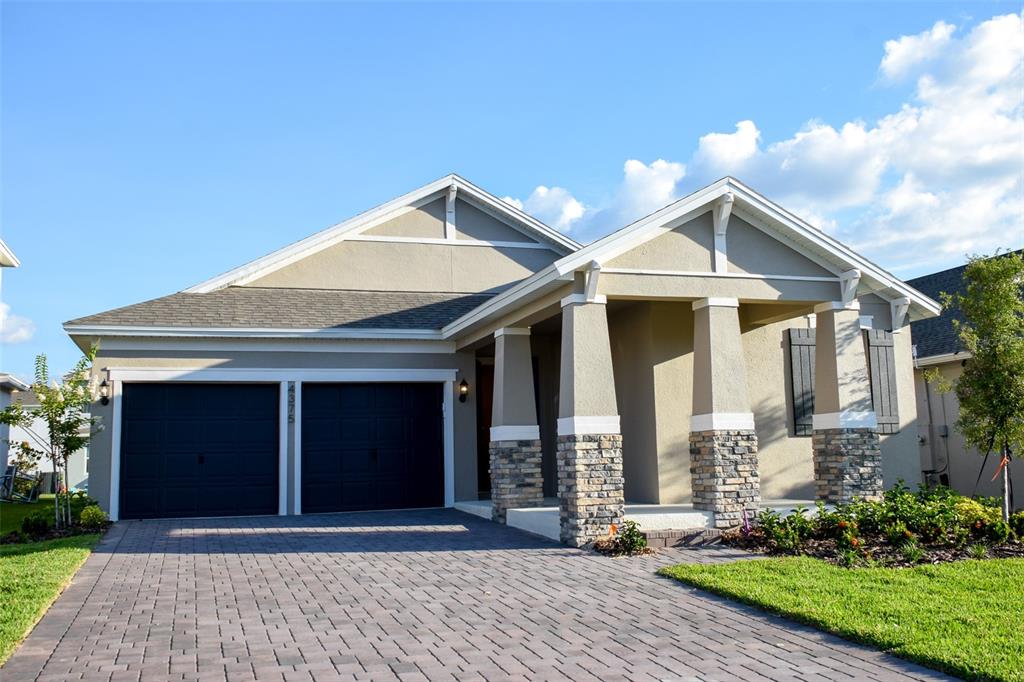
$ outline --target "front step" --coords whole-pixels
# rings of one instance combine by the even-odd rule
[[[720,542],[721,531],[713,528],[696,528],[677,530],[672,529],[641,531],[647,540],[648,547],[656,549],[667,548],[682,548],[713,545]]]

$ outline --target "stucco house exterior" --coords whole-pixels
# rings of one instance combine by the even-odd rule
[[[20,390],[27,390],[27,385],[22,381],[9,373],[0,373],[0,411],[11,405],[13,393]],[[3,268],[16,268],[20,266],[20,261],[4,241],[0,239],[0,302],[2,302],[2,284]],[[0,424],[0,471],[0,475],[6,470],[8,458],[8,439],[10,438],[9,427],[4,424]],[[5,324],[5,319],[0,316],[0,324]]]
[[[932,482],[949,486],[966,495],[1002,496],[1001,478],[994,480],[999,460],[998,453],[994,453],[987,459],[975,448],[967,446],[955,426],[959,416],[959,402],[954,392],[943,393],[925,380],[925,372],[932,367],[952,382],[958,378],[971,355],[963,350],[952,323],[960,315],[955,309],[944,310],[940,316],[913,322],[911,328],[915,357],[915,391],[918,404],[919,442],[926,475]],[[942,293],[963,293],[964,265],[909,280],[909,284],[933,298],[940,298]],[[1024,482],[1024,460],[1016,455],[1009,466],[1012,482]],[[1017,495],[1016,506],[1024,509],[1024,499]]]
[[[81,347],[100,341],[95,370],[111,389],[109,404],[94,407],[107,427],[91,442],[90,492],[114,518],[302,513],[454,505],[457,501],[491,499],[493,519],[504,521],[507,510],[540,506],[545,497],[558,497],[562,541],[583,545],[622,520],[624,501],[690,505],[711,515],[717,527],[732,525],[766,498],[842,500],[877,493],[898,479],[921,480],[909,322],[938,315],[936,302],[733,178],[724,178],[585,247],[453,174],[290,246],[171,296],[69,321],[64,328]]]

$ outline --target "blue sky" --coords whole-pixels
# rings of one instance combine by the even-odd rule
[[[0,234],[24,264],[4,273],[2,293],[8,316],[0,368],[28,376],[36,352],[47,351],[56,367],[70,366],[78,353],[59,326],[64,320],[178,291],[454,170],[500,196],[515,200],[585,242],[728,171],[907,277],[954,265],[968,252],[1022,246],[1021,153],[1021,69],[998,66],[1019,57],[1019,3],[754,4],[380,4],[232,2],[3,3],[2,10]],[[966,114],[947,103],[978,100]]]

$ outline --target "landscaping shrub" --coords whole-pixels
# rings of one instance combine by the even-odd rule
[[[108,522],[108,517],[106,513],[101,510],[99,506],[95,505],[88,505],[80,512],[80,523],[83,528],[89,530],[101,530]]]
[[[859,500],[830,509],[819,501],[816,514],[808,515],[802,506],[785,516],[771,509],[758,514],[756,527],[752,530],[727,532],[724,536],[726,542],[773,553],[814,555],[848,566],[871,565],[910,566],[924,561],[937,562],[988,555],[1024,557],[1024,532],[1024,513],[1014,514],[1010,524],[1003,522],[997,499],[969,499],[943,487],[912,491],[900,482],[877,501]]]
[[[653,552],[647,546],[646,538],[635,521],[627,520],[620,527],[615,529],[609,537],[600,539],[594,542],[593,548],[600,552],[617,556],[622,555],[630,555],[645,554]]]
[[[43,536],[48,532],[53,518],[48,513],[42,512],[37,512],[23,518],[21,530],[25,536],[34,537]]]

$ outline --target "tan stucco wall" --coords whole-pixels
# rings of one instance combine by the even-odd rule
[[[726,235],[728,268],[729,272],[756,274],[774,274],[834,277],[835,275],[776,239],[734,215],[729,221]]]
[[[746,413],[751,411],[747,388],[745,363],[736,361],[744,356],[740,331],[738,308],[727,306],[709,306],[699,307],[694,312],[694,342],[695,362],[693,388],[693,413],[698,415],[717,413]]]
[[[948,473],[950,486],[963,494],[970,495],[1001,496],[1001,480],[993,481],[998,461],[997,453],[993,453],[985,464],[984,455],[975,448],[968,447],[955,425],[959,417],[959,402],[954,392],[942,393],[924,380],[924,369],[915,369],[914,374],[915,391],[919,417],[918,426],[924,441],[920,446],[922,459],[926,468]],[[947,380],[954,381],[963,371],[960,359],[935,367]],[[1009,468],[1013,482],[1024,481],[1024,459],[1017,452]],[[1017,508],[1024,509],[1024,496],[1018,493],[1015,500]],[[984,474],[977,481],[984,462]],[[942,437],[943,425],[948,436]]]
[[[681,271],[708,272],[712,268],[714,248],[714,243],[712,213],[708,212],[636,247],[608,261],[605,265],[609,267],[655,269]]]
[[[566,305],[562,310],[562,332],[559,418],[579,416],[613,416],[617,414],[617,407],[606,309],[605,305],[594,303]]]
[[[404,213],[392,219],[367,230],[363,234],[370,236],[415,237],[422,238],[444,238],[445,212],[445,198],[438,198],[431,202],[413,210]]]
[[[557,259],[559,254],[547,249],[497,248],[486,246],[450,246],[443,244],[425,244],[386,242],[346,241],[327,248],[251,282],[248,286],[398,291],[458,292],[471,293],[501,289],[532,274]]]
[[[490,241],[530,242],[535,241],[522,232],[513,228],[480,209],[458,198],[456,204],[455,239],[464,239]]]
[[[107,368],[274,368],[321,369],[356,368],[455,369],[459,372],[457,382],[464,378],[473,386],[476,382],[474,356],[466,352],[442,354],[271,352],[200,352],[162,351],[158,358],[151,353],[120,351],[100,354],[93,365],[98,371]],[[464,404],[454,399],[455,500],[476,499],[476,415],[475,392],[471,390]],[[93,407],[93,414],[101,419],[104,428],[94,438],[90,446],[90,495],[96,498],[104,509],[109,509],[112,402],[108,407],[97,403]],[[294,432],[290,425],[288,508],[292,509],[294,449]]]
[[[737,298],[743,301],[772,301],[813,302],[837,300],[840,294],[838,282],[785,280],[735,277],[719,278],[700,275],[682,276],[603,272],[600,277],[599,292],[610,297],[628,299],[697,299],[709,297],[726,297]]]

